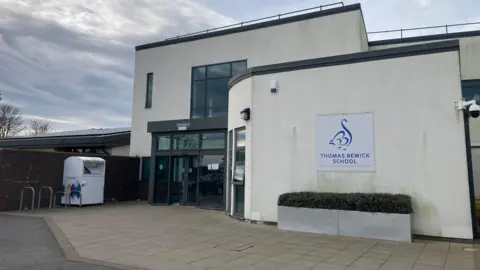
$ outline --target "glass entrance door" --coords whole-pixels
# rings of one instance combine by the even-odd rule
[[[198,158],[190,156],[182,156],[180,157],[174,157],[172,160],[172,173],[170,193],[170,204],[196,204],[197,196],[197,186],[198,164]]]

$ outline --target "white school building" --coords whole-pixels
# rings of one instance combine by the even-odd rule
[[[476,99],[480,91],[480,31],[468,31],[371,41],[366,29],[360,4],[348,5],[338,4],[295,14],[290,14],[274,19],[242,23],[235,26],[182,36],[136,47],[130,156],[142,156],[142,179],[148,187],[148,199],[150,204],[180,204],[222,210],[232,216],[256,222],[277,222],[277,199],[280,194],[293,191],[393,193],[410,194],[413,202],[412,230],[414,234],[450,238],[473,239],[476,234],[475,194],[475,179],[480,192],[480,153],[475,147],[480,145],[480,120],[468,116],[469,107],[457,108],[458,101]]]

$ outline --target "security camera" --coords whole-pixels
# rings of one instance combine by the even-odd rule
[[[476,104],[473,104],[469,106],[469,115],[473,118],[478,118],[480,115],[480,106]]]
[[[466,110],[468,106],[468,108],[469,116],[473,118],[478,118],[480,115],[480,106],[476,104],[476,100],[464,101],[466,100],[463,100],[455,102],[456,106],[455,104],[457,110],[460,111]]]

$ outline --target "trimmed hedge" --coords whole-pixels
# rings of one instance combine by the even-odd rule
[[[392,213],[405,214],[409,214],[413,212],[411,202],[411,197],[406,195],[398,194],[374,193],[329,193],[307,192],[293,192],[279,195],[278,204],[280,206],[306,208],[314,208],[336,210],[344,210],[368,212]]]

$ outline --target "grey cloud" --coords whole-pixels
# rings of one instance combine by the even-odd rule
[[[99,19],[106,12],[85,6],[70,6],[72,12],[85,13],[92,18],[87,18],[84,25],[76,25],[66,26],[62,16],[43,16],[44,8],[32,6],[32,11],[20,8],[11,0],[11,5],[0,11],[0,73],[0,86],[7,102],[18,105],[29,118],[40,117],[53,120],[54,128],[58,130],[97,127],[128,126],[130,122],[133,86],[134,46],[152,41],[156,41],[175,34],[197,30],[199,26],[216,25],[215,18],[223,22],[226,18],[213,12],[194,12],[200,7],[185,0],[172,5],[170,1],[163,1],[164,5],[157,6],[161,2],[152,0],[132,1],[111,1],[108,5],[115,7],[111,14],[111,22],[106,22]],[[119,31],[107,23],[120,24]],[[136,27],[143,24],[150,30],[146,31]],[[39,5],[56,0],[50,0],[36,3]],[[101,8],[103,1],[95,3]]]

